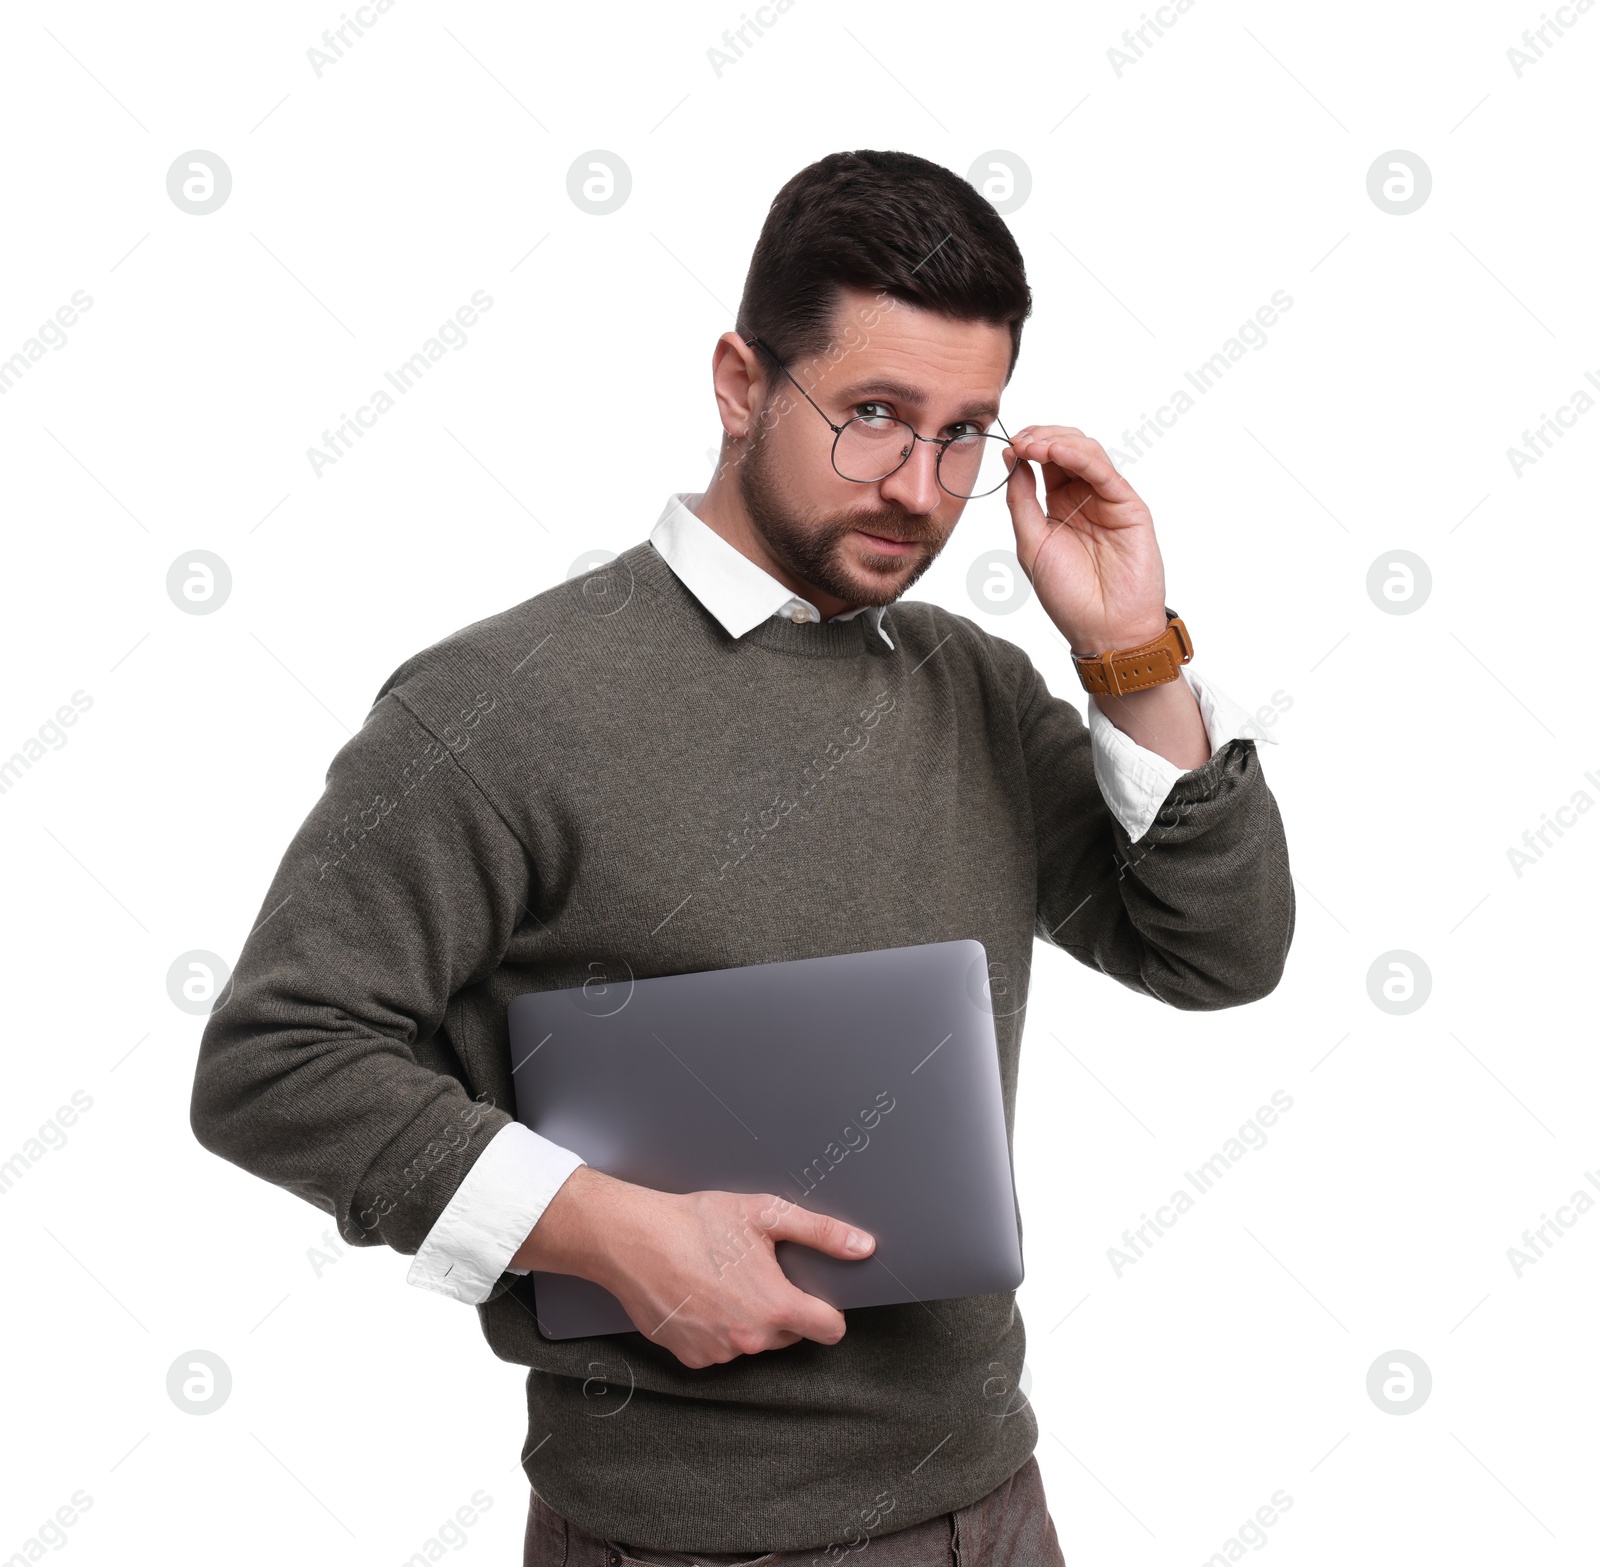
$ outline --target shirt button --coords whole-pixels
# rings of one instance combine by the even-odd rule
[[[796,606],[789,611],[792,620],[797,623],[804,622],[807,618],[807,613],[803,607]]]

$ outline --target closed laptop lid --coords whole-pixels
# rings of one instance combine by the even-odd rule
[[[775,1257],[793,1284],[841,1309],[1012,1290],[1023,1277],[1018,1219],[1006,1133],[986,953],[980,941],[960,940],[528,993],[511,1001],[508,1016],[518,1119],[611,1176],[661,1191],[719,1190],[771,1194],[869,1230],[878,1244],[868,1259],[842,1260],[790,1241],[777,1242]],[[635,1330],[618,1300],[601,1286],[574,1276],[535,1272],[517,1286],[530,1289],[540,1329],[548,1339]]]

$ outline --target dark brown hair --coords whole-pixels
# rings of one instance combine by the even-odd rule
[[[743,338],[761,337],[788,369],[828,349],[840,287],[860,288],[957,319],[1009,326],[1012,345],[1006,376],[1008,381],[1020,349],[1021,325],[1033,308],[1021,253],[1005,221],[969,182],[938,164],[905,152],[864,150],[832,153],[795,174],[775,196],[755,246],[735,323]],[[780,381],[766,356],[758,353],[771,395]]]

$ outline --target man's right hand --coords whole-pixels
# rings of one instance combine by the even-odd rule
[[[851,1226],[773,1195],[707,1191],[678,1195],[621,1182],[585,1165],[577,1168],[559,1190],[512,1261],[517,1268],[578,1274],[597,1282],[617,1297],[638,1330],[694,1370],[729,1361],[740,1355],[785,1347],[803,1338],[833,1345],[845,1335],[842,1312],[791,1284],[774,1257],[775,1242],[788,1239],[840,1258],[856,1261],[871,1254],[875,1241],[862,1231],[860,1249],[848,1246]]]

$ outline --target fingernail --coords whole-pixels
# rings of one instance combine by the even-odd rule
[[[853,1252],[865,1252],[868,1248],[868,1240],[856,1230],[850,1230],[846,1239],[846,1249]]]

